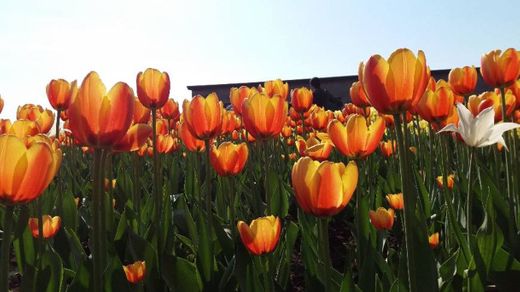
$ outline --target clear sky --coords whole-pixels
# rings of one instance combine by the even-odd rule
[[[109,88],[117,81],[124,81],[135,88],[135,76],[140,71],[152,67],[169,72],[172,84],[171,97],[180,101],[191,96],[186,85],[255,81],[279,78],[286,79],[357,74],[358,63],[377,53],[387,57],[394,50],[401,47],[424,50],[430,68],[438,69],[467,65],[479,65],[481,54],[492,49],[514,47],[520,50],[520,1],[468,1],[313,1],[309,0],[235,1],[116,1],[78,0],[40,1],[0,0],[0,93],[6,104],[1,117],[14,118],[17,105],[28,103],[36,103],[50,108],[45,93],[45,86],[51,79],[60,78],[81,81],[89,71],[96,70]]]

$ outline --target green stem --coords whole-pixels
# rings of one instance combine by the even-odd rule
[[[157,243],[156,250],[158,257],[161,249],[161,234],[160,230],[161,222],[161,211],[162,197],[159,190],[160,186],[159,175],[159,165],[157,149],[157,137],[156,130],[157,110],[154,106],[151,110],[152,114],[152,133],[153,155],[153,162],[154,178],[153,189],[155,208],[155,214],[154,227],[157,237]]]
[[[230,227],[233,243],[235,240],[236,236],[235,215],[235,208],[237,207],[235,204],[236,193],[235,186],[235,178],[234,176],[230,176],[228,177],[229,183],[229,190],[230,194],[229,199],[229,205],[230,223]]]
[[[323,265],[322,269],[323,273],[323,278],[322,280],[325,287],[325,291],[330,291],[330,278],[332,266],[331,262],[329,246],[328,223],[329,218],[327,217],[317,219],[319,222],[318,228],[319,236],[319,247],[321,259]]]
[[[44,244],[43,229],[43,210],[42,212],[43,207],[43,203],[42,196],[41,196],[37,198],[37,210],[38,230],[38,246],[37,253],[38,263],[40,262]]]
[[[55,134],[55,138],[58,139],[59,139],[59,134],[60,118],[61,111],[59,108],[57,111],[56,121]]]
[[[9,267],[10,253],[11,235],[13,220],[14,210],[14,206],[10,205],[6,205],[4,212],[3,229],[1,251],[0,258],[0,288],[4,291],[8,291],[8,283]]]
[[[264,291],[269,292],[273,291],[272,283],[273,283],[271,279],[269,265],[269,259],[268,255],[262,255],[261,257],[260,255],[261,263],[263,268],[264,290]]]
[[[470,247],[470,251],[471,249],[471,235],[472,229],[471,231],[472,221],[472,197],[471,193],[472,175],[472,164],[473,160],[474,150],[475,149],[471,148],[470,151],[468,166],[468,176],[467,178],[468,182],[467,195],[466,218],[467,238],[467,242]],[[446,180],[445,186],[447,186],[447,178],[445,178],[445,182]]]
[[[104,178],[102,177],[103,157],[103,150],[98,148],[94,149],[93,179],[92,213],[93,225],[92,224],[93,243],[93,248],[92,253],[94,274],[93,277],[93,291],[102,291],[103,287],[103,272],[102,243],[103,239],[102,235],[104,234],[101,219],[102,214],[103,186]]]
[[[510,213],[511,220],[516,224],[517,220],[516,219],[515,204],[515,200],[514,195],[511,188],[510,175],[510,159],[508,151],[503,151],[504,155],[504,160],[506,176],[506,190],[509,203]],[[501,97],[502,121],[507,123],[505,92],[504,86],[500,87]],[[510,145],[509,133],[505,133],[505,143]],[[516,226],[514,226],[514,230],[516,234]]]

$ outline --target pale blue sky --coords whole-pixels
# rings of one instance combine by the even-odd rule
[[[89,71],[96,70],[109,87],[116,81],[124,81],[134,88],[136,73],[150,66],[169,72],[172,83],[171,97],[180,100],[190,97],[186,85],[254,81],[279,78],[286,79],[357,74],[358,63],[377,53],[386,57],[394,50],[401,47],[424,50],[430,68],[437,69],[468,65],[479,65],[481,54],[495,48],[520,47],[520,1],[332,1],[93,1],[32,1],[0,0],[0,94],[7,103],[0,117],[14,118],[17,105],[32,102],[49,107],[45,93],[45,86],[52,78],[78,79],[79,83]]]

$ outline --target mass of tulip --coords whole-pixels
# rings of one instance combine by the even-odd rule
[[[496,50],[482,55],[480,70],[472,66],[451,69],[448,80],[433,80],[425,54],[399,48],[387,58],[375,54],[359,65],[359,80],[352,84],[342,111],[331,111],[313,104],[313,91],[305,87],[293,88],[281,80],[268,81],[256,87],[231,88],[228,108],[216,93],[195,96],[180,105],[170,97],[170,76],[152,67],[137,74],[135,88],[124,82],[106,86],[97,72],[90,72],[80,81],[50,80],[45,90],[52,109],[32,104],[19,105],[16,120],[0,119],[0,292],[15,288],[24,291],[488,291],[516,291],[520,285],[520,54],[516,49]],[[490,91],[475,92],[480,75]],[[0,98],[0,114],[5,103],[16,102],[8,97]]]

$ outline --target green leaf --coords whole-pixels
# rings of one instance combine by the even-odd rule
[[[169,255],[162,256],[162,276],[169,288],[176,291],[202,291],[203,286],[201,278],[199,272],[197,268],[194,264],[183,258]]]
[[[45,252],[42,256],[41,262],[42,270],[37,272],[36,286],[39,290],[44,287],[44,291],[50,292],[57,291],[61,291],[63,283],[64,275],[63,264],[60,256],[51,249]]]

